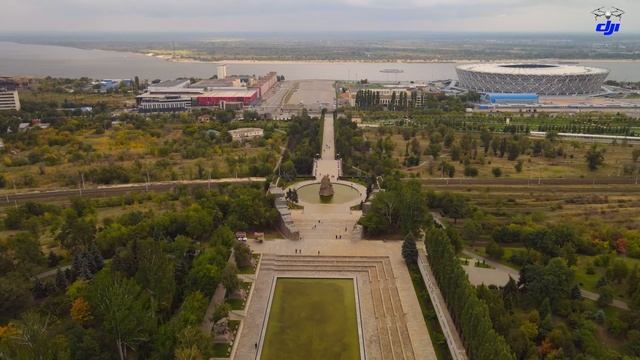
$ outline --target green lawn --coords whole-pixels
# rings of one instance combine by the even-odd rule
[[[352,279],[323,279],[279,278],[276,283],[261,356],[262,360],[298,359],[311,360],[317,359],[360,360],[360,354],[354,284]]]

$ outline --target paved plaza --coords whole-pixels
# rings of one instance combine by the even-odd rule
[[[367,359],[437,359],[435,354],[407,268],[401,254],[401,242],[362,240],[358,220],[362,213],[351,209],[352,204],[343,204],[304,204],[304,209],[292,211],[292,217],[300,232],[300,240],[296,241],[284,239],[272,240],[250,244],[253,251],[262,254],[253,289],[246,307],[238,341],[234,354],[236,359],[255,359],[261,345],[265,322],[268,317],[268,303],[275,278],[279,276],[302,277],[347,277],[356,279],[358,286],[359,304],[364,350]],[[338,170],[333,141],[333,116],[325,117],[322,160],[327,161],[322,171],[338,176]]]
[[[289,99],[286,106],[298,106],[303,107],[312,112],[319,112],[322,108],[326,108],[331,113],[335,108],[335,102],[336,94],[333,80],[306,80],[297,82],[297,86],[294,92]]]

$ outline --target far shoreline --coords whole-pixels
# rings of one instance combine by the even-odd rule
[[[529,62],[568,63],[576,62],[580,63],[587,62],[612,63],[640,63],[640,59],[537,59],[496,59],[492,60],[472,59],[443,59],[425,60],[403,59],[375,60],[341,60],[337,59],[329,60],[318,59],[306,60],[265,60],[243,59],[200,60],[191,58],[173,58],[169,55],[160,55],[152,53],[143,53],[133,52],[139,54],[171,62],[182,63],[216,64],[239,65],[263,64],[267,65],[324,64],[427,64],[476,63],[498,63],[503,62],[508,63]]]

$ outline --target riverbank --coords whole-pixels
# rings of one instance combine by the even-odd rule
[[[243,59],[200,60],[195,58],[183,57],[175,58],[171,55],[167,55],[151,53],[140,53],[147,56],[178,63],[224,64],[233,65],[240,65],[265,64],[282,65],[305,64],[309,65],[320,64],[452,64],[477,63],[481,62],[494,63],[539,62],[548,63],[582,63],[587,62],[610,63],[635,63],[640,64],[640,59],[636,60],[630,59],[529,59],[501,59],[493,60],[471,59],[426,59],[422,60],[408,59],[400,59],[378,60],[355,59],[345,60],[335,59],[331,60],[319,59],[307,60],[303,59],[297,60],[283,60],[269,59],[263,60]]]

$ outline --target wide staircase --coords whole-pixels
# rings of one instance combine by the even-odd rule
[[[391,264],[388,257],[332,256],[297,255],[277,255],[263,254],[259,271],[294,272],[312,272],[321,276],[322,272],[339,273],[362,273],[368,278],[371,291],[370,295],[360,291],[359,297],[371,296],[379,341],[381,358],[397,360],[404,359],[416,359],[414,354],[406,323],[405,314],[402,308],[399,293],[397,289]]]

